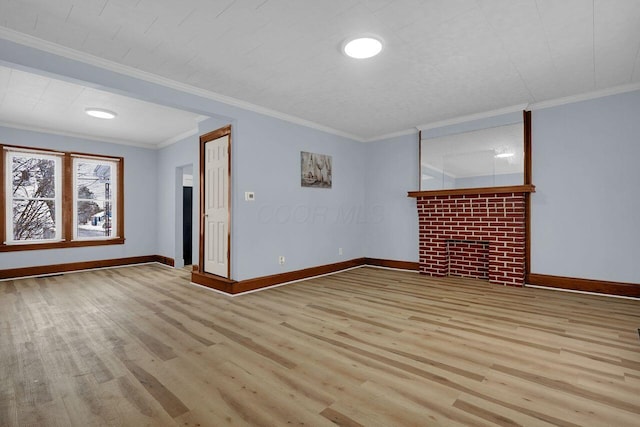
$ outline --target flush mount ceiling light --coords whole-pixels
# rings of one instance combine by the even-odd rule
[[[342,49],[347,56],[357,59],[363,59],[370,58],[379,54],[382,49],[382,41],[378,38],[370,36],[360,37],[346,40]]]
[[[506,158],[513,157],[515,154],[512,152],[503,152],[505,153],[500,153],[495,155],[495,158]]]
[[[86,114],[93,117],[103,119],[112,119],[116,117],[118,115],[115,112],[99,108],[86,108],[85,111]]]

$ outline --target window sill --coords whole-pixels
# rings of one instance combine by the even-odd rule
[[[16,244],[0,244],[0,252],[26,251],[31,250],[59,249],[66,248],[97,246],[124,244],[125,239],[121,237],[112,239],[90,240],[61,241],[57,242],[36,243]]]

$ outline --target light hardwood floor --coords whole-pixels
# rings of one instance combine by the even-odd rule
[[[431,279],[414,273],[365,268],[232,298],[190,285],[188,272],[154,264],[0,283],[0,426],[120,426],[326,425],[369,426],[493,425],[640,426],[640,301],[617,299],[526,288],[507,288],[467,279]]]

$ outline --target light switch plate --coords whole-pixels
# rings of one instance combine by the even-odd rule
[[[254,192],[245,192],[245,201],[253,201],[255,200],[255,196]]]

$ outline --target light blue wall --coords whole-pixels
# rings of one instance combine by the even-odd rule
[[[534,111],[532,119],[533,177],[537,192],[532,195],[532,263],[531,270],[535,273],[602,280],[640,283],[640,265],[637,261],[640,250],[640,229],[638,222],[640,207],[640,168],[637,164],[640,158],[640,91]],[[413,261],[417,260],[418,229],[415,206],[408,207],[403,197],[407,190],[417,189],[417,147],[413,136],[368,143],[367,202],[369,207],[379,204],[384,207],[384,220],[379,224],[368,223],[366,256]],[[424,136],[440,136],[519,120],[520,113],[500,119],[493,119],[429,130]]]
[[[417,135],[408,135],[364,144],[234,107],[206,98],[158,85],[26,47],[0,39],[0,62],[50,73],[142,99],[214,117],[200,126],[201,131],[233,123],[233,168],[232,278],[244,279],[320,265],[363,256],[408,261],[418,260],[418,230],[415,200],[407,197],[405,192],[418,189]],[[640,92],[540,110],[533,112],[533,181],[538,190],[532,197],[532,271],[536,273],[617,281],[640,282],[639,265],[635,259],[640,251],[640,229],[637,225],[639,172],[640,144],[636,143],[640,134]],[[1,268],[156,254],[180,259],[179,208],[177,201],[180,167],[198,163],[198,138],[188,138],[159,151],[88,142],[48,135],[32,140],[32,133],[1,128],[0,135],[6,143],[64,148],[65,144],[84,145],[85,150],[126,156],[126,245],[116,246],[0,254]],[[334,176],[332,190],[299,187],[299,152],[303,150],[332,155]],[[424,131],[424,138],[520,121],[521,113]],[[255,191],[256,202],[244,202],[244,191]],[[279,254],[288,258],[284,267],[277,264]],[[194,194],[198,194],[198,179],[194,176]],[[338,247],[343,247],[344,255],[338,256]]]
[[[156,232],[157,217],[155,208],[157,195],[156,176],[156,151],[124,145],[105,143],[57,135],[0,127],[0,141],[7,144],[39,148],[46,148],[63,151],[71,151],[124,157],[125,171],[124,183],[125,213],[125,244],[118,245],[12,252],[0,252],[0,269],[45,265],[105,259],[111,259],[155,254],[157,245]]]
[[[157,205],[158,217],[158,240],[157,253],[174,259],[177,267],[183,266],[183,246],[182,225],[183,221],[182,206],[182,182],[183,169],[191,167],[195,172],[193,176],[193,215],[192,256],[193,264],[198,264],[199,214],[199,192],[200,185],[198,172],[199,166],[199,135],[201,135],[229,124],[225,119],[217,118],[210,118],[198,124],[198,132],[158,151],[158,168],[157,177],[159,192]]]
[[[182,250],[182,167],[194,166],[198,169],[198,136],[194,135],[177,142],[158,151],[158,162],[157,179],[159,192],[157,200],[158,224],[157,234],[158,240],[157,253],[174,259],[178,268],[183,265]],[[194,221],[196,220],[199,207],[199,198],[194,196]],[[193,194],[197,196],[199,189],[199,182],[194,175]],[[197,263],[197,240],[193,240],[196,258],[193,263]],[[195,221],[194,226],[199,223]]]
[[[230,121],[220,118],[209,119],[199,124],[199,135],[232,124],[232,223],[231,260],[232,279],[240,280],[338,262],[363,256],[365,167],[364,144],[248,111],[237,111],[236,118]],[[199,139],[194,135],[159,151],[158,179],[161,190],[158,198],[159,214],[159,254],[174,258],[179,266],[182,250],[180,199],[181,183],[177,168],[192,164],[198,169]],[[333,189],[301,188],[300,183],[300,150],[332,155],[333,161]],[[255,192],[255,202],[244,201],[245,190]],[[194,225],[199,223],[197,213],[200,205],[194,197]],[[199,195],[199,178],[194,176],[194,195]],[[194,227],[195,235],[193,253],[197,255],[197,232]],[[278,265],[279,255],[285,256],[285,265]],[[344,254],[337,254],[340,247]]]
[[[417,133],[413,134],[367,143],[366,200],[370,218],[367,224],[365,257],[418,262],[418,227],[416,199],[407,197],[407,191],[418,190],[419,182],[418,138]]]
[[[362,257],[365,225],[365,147],[362,143],[252,112],[203,97],[158,85],[6,41],[0,39],[0,58],[10,65],[52,74],[137,98],[214,117],[213,121],[201,122],[200,131],[213,130],[220,124],[233,123],[232,171],[233,177],[232,222],[232,278],[240,280]],[[144,212],[153,211],[156,218],[152,221],[158,237],[148,249],[148,255],[157,253],[176,259],[179,266],[182,256],[181,237],[178,231],[181,205],[177,201],[180,184],[178,168],[198,162],[198,139],[188,138],[149,156],[159,169],[153,169],[158,184],[157,197],[141,208]],[[301,150],[333,155],[333,189],[300,188],[300,154]],[[256,202],[244,202],[244,191],[255,191]],[[277,264],[279,254],[287,258],[284,266]],[[101,253],[93,255],[98,258],[114,258]],[[196,178],[194,194],[199,192]],[[343,255],[338,255],[338,248],[343,248]],[[125,215],[130,215],[133,209],[128,209]]]
[[[531,236],[532,273],[614,281],[640,283],[640,95],[640,91],[539,110],[532,111],[532,155],[533,181],[537,192],[532,195]]]
[[[233,170],[234,186],[232,236],[232,273],[239,280],[343,261],[363,256],[363,238],[365,227],[365,144],[253,113],[247,112],[237,120],[233,136]],[[302,188],[300,182],[300,151],[307,151],[332,156],[332,189]],[[247,202],[243,198],[246,191],[255,192],[255,201]],[[285,266],[278,265],[277,261],[280,255],[286,256]],[[338,248],[343,248],[343,255],[338,255]]]

